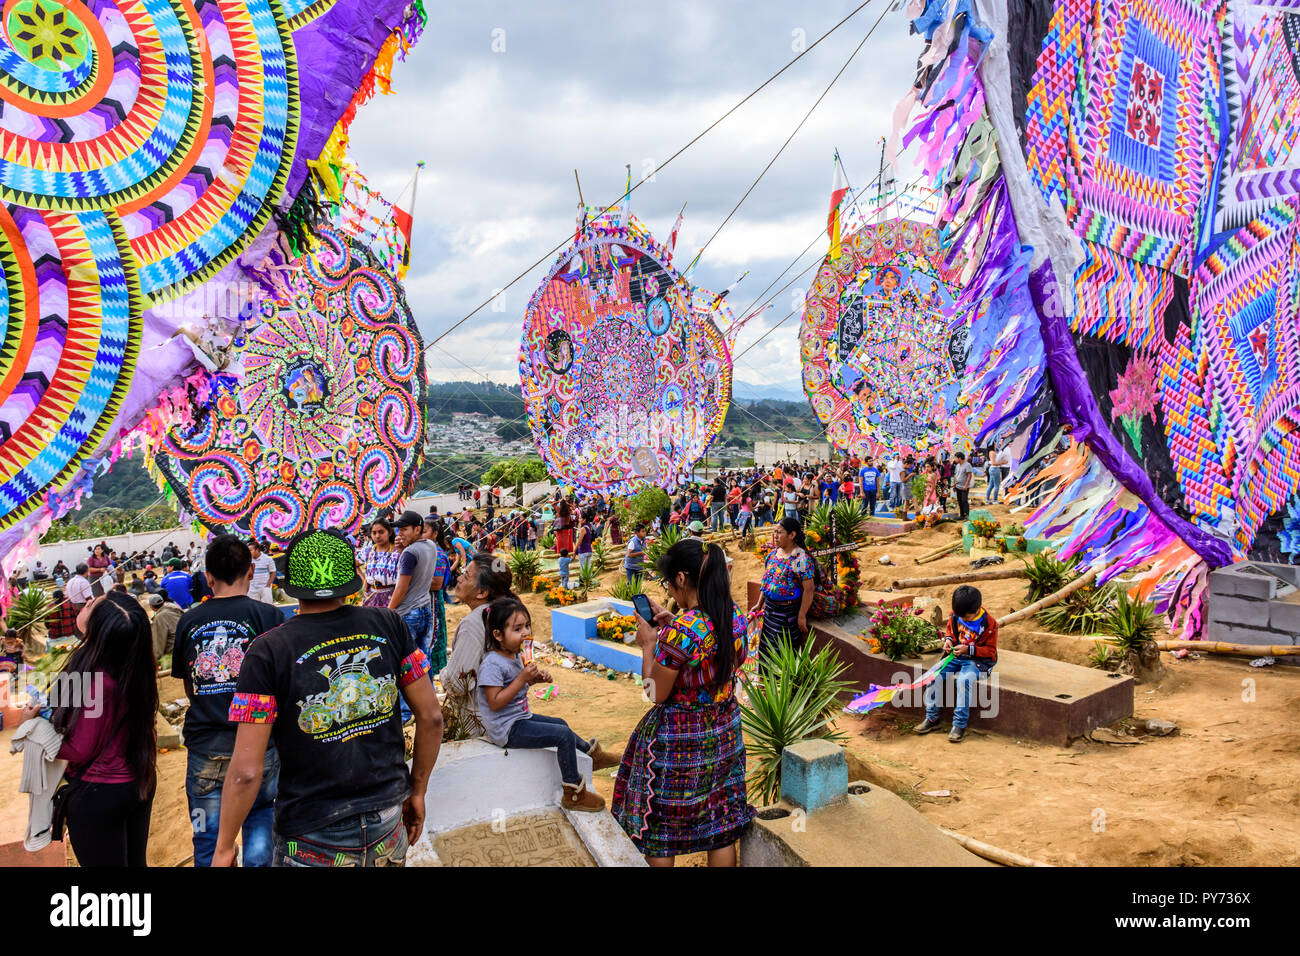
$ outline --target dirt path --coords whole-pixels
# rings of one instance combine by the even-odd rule
[[[1177,661],[1163,653],[1167,674],[1158,686],[1140,685],[1136,691],[1136,721],[1158,717],[1178,723],[1180,734],[1129,745],[1077,743],[1067,749],[973,731],[961,745],[950,745],[943,734],[918,737],[909,733],[911,723],[885,714],[841,718],[854,770],[903,795],[933,822],[1028,856],[1063,865],[1300,865],[1300,691],[1300,667],[1249,668],[1244,660],[1210,657]],[[558,656],[544,655],[558,688],[554,700],[534,703],[537,711],[565,718],[579,733],[620,748],[648,706],[631,679],[562,668]],[[192,853],[183,787],[185,753],[161,754],[149,853],[152,865],[178,865]],[[966,569],[968,560],[959,554],[917,568],[912,558],[953,539],[955,528],[944,526],[861,552],[863,588],[885,589],[895,577],[927,576]],[[22,839],[28,798],[15,792],[21,761],[7,755],[9,730],[0,739],[0,843]],[[1083,664],[1091,643],[1036,633],[1033,625],[1006,629],[1002,642],[1008,647]],[[985,605],[997,616],[1023,604],[1024,581],[984,582]],[[743,606],[746,582],[762,573],[757,558],[728,544],[733,561],[733,594]],[[538,640],[550,641],[550,611],[538,595],[527,594]],[[613,780],[607,770],[596,777],[596,789],[610,799]],[[167,680],[160,689],[163,700],[181,696],[180,683]],[[951,587],[917,591],[947,603]],[[452,630],[466,611],[451,605],[447,614]],[[950,798],[925,797],[929,790],[950,790]],[[880,555],[888,553],[895,567],[878,565]],[[603,582],[611,585],[620,572],[610,571]],[[680,862],[698,866],[699,856]]]

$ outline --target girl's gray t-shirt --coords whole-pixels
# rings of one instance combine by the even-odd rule
[[[479,707],[479,716],[488,737],[494,744],[505,747],[513,724],[531,716],[528,706],[527,687],[500,710],[493,711],[486,700],[485,687],[504,687],[510,684],[524,668],[518,655],[508,657],[496,651],[488,651],[484,656],[478,667],[476,696]]]

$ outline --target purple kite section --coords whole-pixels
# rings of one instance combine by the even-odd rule
[[[294,160],[279,207],[287,210],[307,178],[307,161],[317,159],[392,31],[401,25],[409,5],[407,0],[337,0],[328,11],[292,34],[297,55],[300,120]],[[183,338],[175,337],[181,325],[201,323],[204,316],[214,314],[248,287],[249,279],[239,261],[259,262],[272,247],[278,227],[273,220],[257,236],[249,237],[240,256],[192,292],[144,311],[140,352],[129,391],[114,422],[91,458],[101,457],[154,407],[163,391],[179,385],[196,364],[194,353]],[[0,534],[0,556],[21,542],[25,530],[20,524]]]
[[[1108,471],[1147,506],[1154,515],[1214,568],[1231,564],[1234,559],[1229,545],[1179,516],[1157,493],[1148,476],[1122,448],[1103,418],[1080,362],[1050,259],[1046,260],[1029,275],[1029,286],[1039,318],[1048,371],[1063,421],[1072,427],[1072,436],[1086,443]]]
[[[300,130],[294,164],[289,177],[286,196],[295,196],[305,180],[307,172],[306,161],[317,159],[337,123],[351,102],[361,79],[368,74],[383,43],[402,22],[409,3],[405,0],[337,0],[327,12],[293,34],[297,54],[301,113]]]

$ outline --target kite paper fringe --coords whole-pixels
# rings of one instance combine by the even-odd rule
[[[1154,600],[1157,611],[1166,615],[1167,625],[1184,639],[1196,639],[1204,616],[1204,580],[1209,572],[1206,563],[1104,468],[1087,446],[1075,441],[1055,461],[1008,489],[1008,500],[1022,507],[1036,495],[1039,503],[1024,523],[1027,536],[1051,539],[1061,559],[1078,558],[1080,570],[1105,569],[1097,581],[1100,586],[1141,565],[1151,566],[1132,575],[1126,588],[1130,596],[1143,600]]]

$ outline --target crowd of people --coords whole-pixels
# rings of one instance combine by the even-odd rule
[[[184,725],[188,764],[185,789],[192,819],[195,865],[232,865],[241,845],[243,865],[400,865],[423,827],[425,790],[439,751],[444,721],[433,678],[483,737],[507,749],[554,747],[567,810],[601,811],[606,801],[586,787],[576,757],[580,751],[597,767],[617,767],[611,812],[652,865],[671,865],[680,854],[706,851],[711,865],[734,865],[736,839],[754,814],[745,792],[745,756],[734,682],[749,653],[748,622],[733,603],[725,552],[702,538],[707,529],[739,535],[773,524],[755,617],[763,619],[756,652],[761,666],[781,639],[804,641],[820,572],[804,541],[802,519],[816,504],[861,498],[870,512],[907,505],[912,476],[926,476],[918,513],[953,496],[964,515],[977,469],[987,468],[987,499],[995,502],[1008,460],[998,453],[974,464],[962,454],[919,462],[892,456],[879,466],[871,459],[731,471],[677,493],[658,516],[624,530],[616,502],[598,493],[579,501],[558,492],[550,508],[498,512],[496,494],[485,508],[441,516],[408,511],[372,522],[360,549],[337,529],[300,534],[277,559],[263,543],[218,534],[199,555],[168,546],[158,560],[119,559],[102,543],[69,573],[55,599],[67,610],[50,624],[81,638],[52,687],[49,705],[36,700],[23,717],[47,720],[69,769],[49,815],[52,833],[67,833],[82,865],[144,865],[156,778],[154,715],[159,702],[155,671],[167,656],[190,701]],[[649,709],[620,753],[529,707],[528,687],[552,678],[533,656],[531,616],[497,547],[536,548],[551,534],[563,576],[573,555],[586,564],[601,537],[626,547],[622,567],[629,580],[651,574],[661,582],[671,603],[650,602],[650,618],[636,621]],[[972,588],[956,592],[946,634],[960,693],[950,740],[963,735],[973,684],[995,663],[997,628]],[[686,531],[647,568],[648,542],[672,524]],[[454,601],[467,607],[454,636],[448,634],[446,607]],[[73,686],[103,688],[96,707],[68,692]],[[279,588],[299,604],[289,619],[274,600]],[[937,700],[928,700],[921,733],[938,725]],[[408,770],[403,727],[414,724],[413,760]]]

